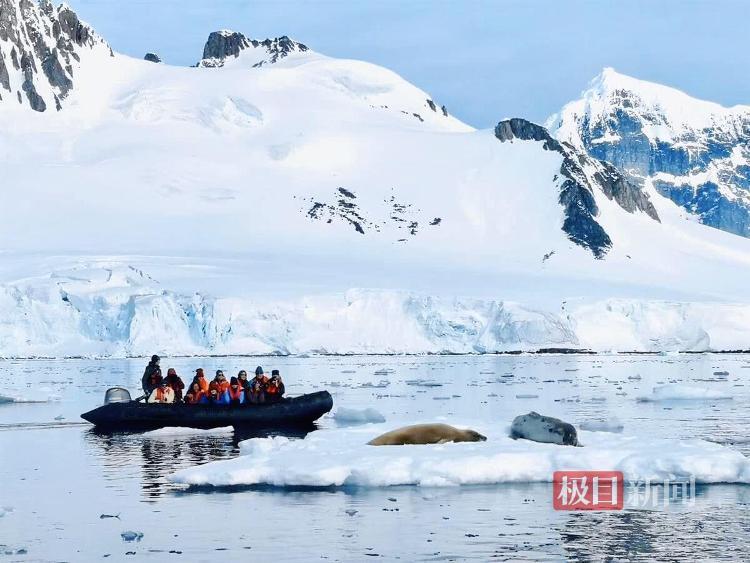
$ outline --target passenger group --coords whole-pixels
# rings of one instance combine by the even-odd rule
[[[168,403],[181,402],[192,405],[200,404],[233,405],[258,404],[280,401],[286,391],[278,370],[273,370],[270,377],[266,376],[262,367],[258,366],[255,371],[255,377],[249,381],[246,370],[240,370],[237,376],[227,380],[222,370],[217,370],[213,380],[208,381],[202,368],[196,369],[195,375],[184,396],[185,384],[172,367],[168,369],[166,377],[162,377],[159,356],[153,355],[145,370],[142,379],[142,387],[149,403]]]

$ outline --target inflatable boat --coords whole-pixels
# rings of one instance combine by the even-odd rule
[[[166,404],[151,404],[131,399],[129,391],[123,388],[112,388],[105,393],[105,404],[80,416],[98,428],[110,430],[148,430],[166,427],[187,427],[203,429],[231,426],[238,428],[279,428],[309,425],[332,409],[333,401],[329,391],[322,391],[291,398],[285,398],[275,403],[243,405],[187,405],[182,403]]]

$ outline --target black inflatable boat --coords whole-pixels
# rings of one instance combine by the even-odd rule
[[[112,388],[107,391],[104,405],[81,415],[82,418],[103,429],[112,430],[147,430],[165,427],[187,427],[205,429],[229,426],[240,428],[279,428],[309,425],[332,409],[333,399],[327,390],[285,399],[274,403],[254,405],[187,405],[182,403],[168,404],[151,404],[132,400],[128,391],[123,388]]]

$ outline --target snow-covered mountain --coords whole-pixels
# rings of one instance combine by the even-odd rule
[[[79,20],[75,12],[64,3],[55,9],[49,0],[43,0],[38,4],[31,0],[0,0],[0,100],[4,106],[17,103],[42,113],[50,108],[60,110],[63,102],[74,86],[77,69],[90,58],[114,55],[109,46],[90,27]]]
[[[227,64],[240,64],[256,68],[266,64],[273,64],[286,57],[308,53],[308,47],[285,36],[273,39],[266,39],[261,41],[247,38],[241,33],[228,30],[222,30],[210,33],[203,52],[203,57],[196,66],[212,68],[221,67]]]
[[[696,216],[702,223],[746,237],[750,236],[750,106],[723,107],[714,103],[698,100],[672,88],[631,78],[606,68],[592,83],[579,100],[567,104],[560,113],[549,119],[548,126],[556,137],[585,150],[594,157],[611,162],[635,181],[648,181],[658,192]]]
[[[391,71],[365,62],[330,58],[287,38],[258,43],[234,32],[216,32],[209,36],[199,67],[174,67],[111,53],[102,40],[78,57],[61,111],[34,112],[27,104],[0,102],[0,162],[5,177],[0,192],[0,356],[154,353],[487,352],[558,347],[637,350],[744,348],[750,328],[744,279],[750,271],[750,241],[686,220],[686,213],[648,185],[643,186],[574,144],[556,140],[542,127],[521,119],[501,120],[493,131],[477,131],[453,117],[437,100]],[[33,20],[40,14],[69,12],[14,1],[15,14]],[[44,45],[54,40],[54,25],[47,26]]]

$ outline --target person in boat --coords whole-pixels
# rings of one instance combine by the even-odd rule
[[[149,363],[146,367],[142,379],[142,388],[145,394],[150,396],[153,390],[160,386],[162,379],[160,364],[160,357],[157,355],[153,355]]]
[[[166,378],[164,379],[169,387],[173,390],[174,394],[175,402],[182,402],[183,398],[183,390],[185,387],[184,383],[180,377],[179,377],[174,368],[169,368]]]
[[[194,378],[192,383],[198,383],[200,388],[204,393],[208,393],[209,389],[209,383],[205,377],[203,368],[196,369],[196,374]]]
[[[250,382],[248,381],[247,374],[246,370],[240,370],[237,377],[239,384],[242,388],[246,396],[247,396],[249,392]]]
[[[217,404],[229,404],[230,402],[229,393],[230,385],[225,376],[222,370],[217,370],[215,378],[209,385],[209,393],[216,389]]]
[[[230,404],[235,405],[239,405],[244,404],[245,400],[245,394],[243,386],[240,385],[238,378],[232,377],[230,381],[229,394]]]
[[[167,383],[166,380],[163,380],[160,385],[155,388],[150,395],[148,399],[148,403],[173,403],[175,399],[174,391],[172,389]]]
[[[266,384],[265,393],[267,402],[276,402],[282,399],[285,392],[285,387],[280,375],[279,369],[273,369],[271,377]]]
[[[205,392],[201,389],[199,384],[197,382],[193,382],[184,399],[184,403],[192,405],[199,404],[204,404],[208,402],[208,399]]]
[[[265,375],[262,367],[258,366],[255,371],[255,377],[250,383],[249,398],[249,403],[256,404],[264,403],[266,398],[265,392],[268,379]]]

